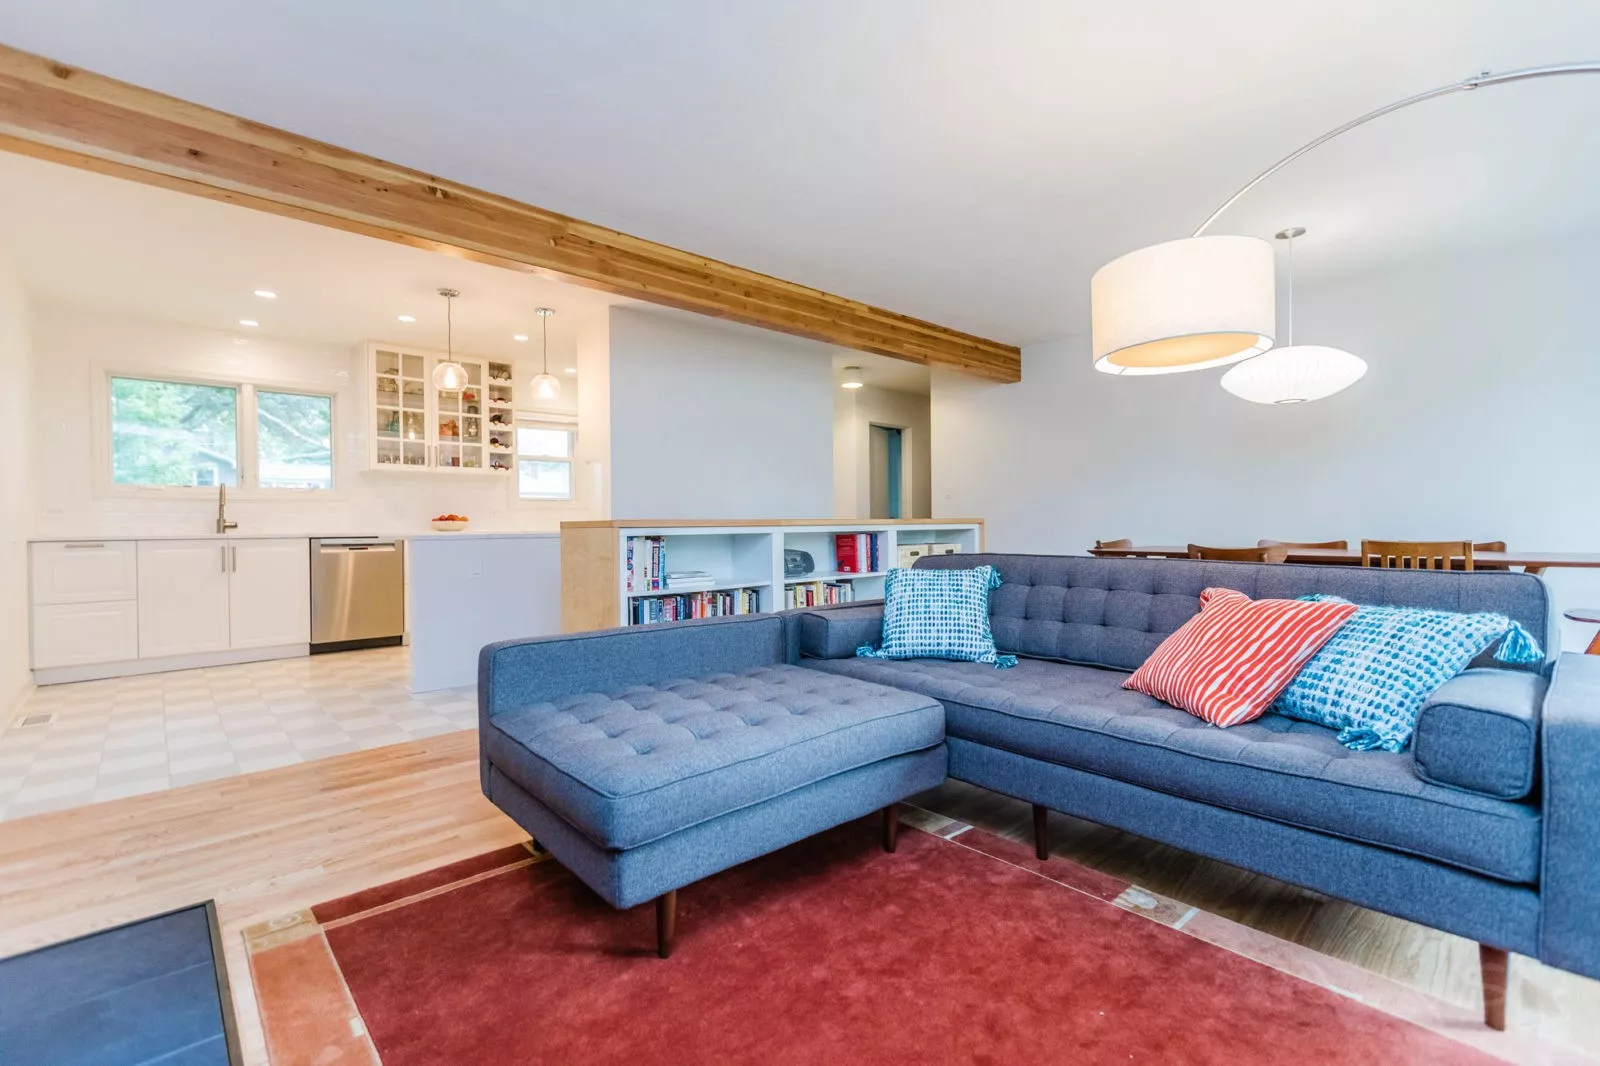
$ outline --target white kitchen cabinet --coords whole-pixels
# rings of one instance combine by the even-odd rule
[[[230,646],[230,608],[229,604],[230,562],[227,542],[219,540],[141,541],[138,545],[138,616],[139,656],[146,659],[227,650]]]
[[[378,469],[418,472],[443,472],[465,476],[508,472],[514,467],[514,379],[512,364],[459,355],[455,359],[467,370],[468,386],[457,392],[443,392],[432,385],[433,370],[446,358],[443,354],[375,344],[368,347],[368,379],[371,392],[369,464]]]
[[[238,649],[307,643],[310,638],[309,543],[304,539],[235,539],[229,543],[229,630],[232,648]]]
[[[137,595],[136,543],[130,540],[113,541],[76,541],[35,543],[31,548],[32,602],[36,605],[55,605],[134,600]]]
[[[32,667],[39,670],[97,663],[124,662],[136,659],[139,653],[139,618],[137,601],[128,599],[124,601],[36,605],[33,609]]]

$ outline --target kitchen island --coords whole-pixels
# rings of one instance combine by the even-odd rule
[[[484,645],[502,640],[555,634],[561,631],[560,535],[556,533],[476,533],[463,531],[409,536],[411,688],[417,692],[469,685],[476,682],[478,653]]]

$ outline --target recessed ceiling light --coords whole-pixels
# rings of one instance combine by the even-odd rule
[[[574,375],[578,372],[578,368],[574,367],[566,367],[564,371],[565,373],[570,375]]]
[[[260,298],[271,300],[277,298],[276,292],[265,289],[254,290],[254,295]]]
[[[397,320],[403,323],[413,323],[416,321],[415,316],[407,314],[401,314],[397,316]]]
[[[512,340],[519,342],[525,342],[529,339],[527,334],[514,334]]]
[[[260,324],[256,320],[248,319],[240,319],[238,325],[246,327],[256,327]]]

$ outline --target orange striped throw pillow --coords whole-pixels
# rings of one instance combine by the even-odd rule
[[[1222,728],[1257,719],[1311,658],[1357,610],[1351,603],[1264,599],[1254,601],[1239,591],[1208,587],[1200,595],[1200,612],[1171,634],[1123,684],[1124,688],[1145,693]]]

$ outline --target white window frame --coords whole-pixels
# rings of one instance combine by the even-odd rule
[[[343,464],[339,447],[341,436],[339,392],[301,384],[104,365],[93,377],[94,393],[93,441],[96,494],[106,497],[214,498],[218,487],[139,485],[116,483],[113,478],[111,380],[119,378],[232,388],[236,395],[236,433],[238,485],[228,487],[230,497],[259,499],[332,498],[340,495],[343,482]],[[330,403],[332,488],[261,487],[259,480],[257,391],[327,398]]]
[[[538,504],[545,503],[568,504],[576,498],[576,477],[577,421],[570,417],[546,412],[516,411],[513,418],[513,444],[512,495],[522,504]],[[525,459],[553,463],[564,463],[569,467],[568,492],[565,496],[523,496],[520,490],[520,462]],[[524,453],[519,449],[521,428],[564,432],[568,438],[568,455],[562,456]]]

